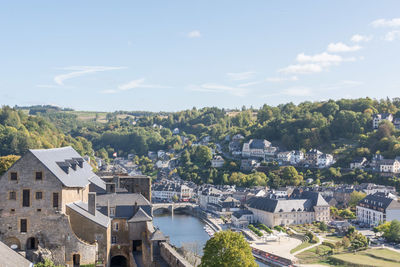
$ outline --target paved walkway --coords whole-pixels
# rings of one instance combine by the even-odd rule
[[[288,237],[284,237],[279,241],[275,241],[261,242],[257,241],[255,242],[251,242],[251,247],[253,247],[269,253],[271,253],[281,257],[293,260],[296,259],[295,256],[290,253],[291,250],[301,244],[301,241],[297,239]]]
[[[318,236],[319,242],[307,247],[300,250],[292,254],[295,255],[296,255],[302,252],[310,249],[317,246],[321,245],[324,240],[325,239],[320,236]]]

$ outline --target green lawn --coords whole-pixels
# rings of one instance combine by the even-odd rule
[[[324,255],[326,255],[333,250],[329,247],[324,245],[319,245],[319,246],[311,248],[311,249],[304,251],[296,255],[296,256],[300,261],[303,264],[317,264],[326,263],[323,261],[326,257],[324,259]]]
[[[291,255],[292,254],[303,249],[313,245],[319,242],[318,236],[317,238],[317,242],[315,243],[310,243],[309,241],[305,242],[302,243],[290,251]]]
[[[331,235],[327,235],[326,237],[327,241],[335,243],[339,241],[342,241],[343,237],[340,237]]]
[[[335,263],[346,265],[359,266],[367,267],[372,266],[380,267],[378,266],[387,267],[400,267],[400,262],[393,262],[400,259],[400,254],[386,249],[370,249],[368,250],[355,253],[357,254],[352,253],[340,254],[331,256],[331,257]]]

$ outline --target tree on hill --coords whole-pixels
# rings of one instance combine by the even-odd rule
[[[362,192],[354,191],[350,194],[349,206],[351,207],[355,207],[360,201],[366,197],[366,194]]]
[[[204,253],[200,267],[257,267],[256,263],[249,245],[246,241],[242,234],[233,232],[229,230],[216,233],[213,238],[207,241],[206,245],[204,249]]]
[[[21,156],[11,155],[7,155],[9,156],[4,156],[0,157],[0,175],[1,175],[7,171],[20,157]]]

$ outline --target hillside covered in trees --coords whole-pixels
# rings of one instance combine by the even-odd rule
[[[394,117],[400,118],[400,100],[360,98],[362,99],[345,99],[320,102],[304,102],[297,105],[290,103],[273,106],[265,105],[258,109],[244,107],[239,110],[226,110],[213,107],[199,109],[195,108],[174,113],[128,112],[120,111],[112,113],[101,114],[91,112],[91,117],[68,109],[46,108],[35,106],[30,116],[26,114],[29,107],[12,109],[8,107],[3,107],[0,114],[0,133],[1,155],[15,154],[20,155],[29,148],[47,148],[70,144],[82,154],[94,155],[107,159],[116,151],[120,157],[132,153],[140,156],[146,156],[148,152],[163,149],[172,149],[177,153],[184,152],[181,159],[182,165],[178,172],[185,178],[199,182],[232,183],[242,185],[249,185],[270,183],[278,185],[290,183],[280,181],[283,175],[293,180],[292,184],[299,184],[303,178],[311,177],[316,178],[337,177],[344,181],[352,181],[358,177],[360,182],[374,179],[371,175],[359,171],[349,174],[341,174],[341,168],[347,168],[350,161],[358,156],[364,156],[370,159],[374,153],[379,153],[390,159],[400,155],[400,131],[396,130],[391,122],[383,122],[376,131],[372,129],[372,118],[375,113],[392,113]],[[236,162],[228,161],[223,171],[213,169],[205,163],[196,159],[196,149],[190,149],[191,144],[209,135],[211,141],[209,147],[213,148],[218,143],[226,150],[227,144],[226,136],[231,136],[238,133],[242,134],[246,140],[253,138],[267,139],[282,149],[288,150],[292,149],[305,150],[316,148],[326,153],[333,153],[337,161],[334,167],[324,171],[290,170],[283,170],[271,164],[264,166],[265,172],[261,174],[244,174],[240,173]],[[179,136],[171,134],[176,127],[180,130]],[[187,142],[182,142],[182,137],[186,137]]]

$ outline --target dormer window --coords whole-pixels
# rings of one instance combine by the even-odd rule
[[[57,162],[57,165],[67,174],[69,173],[69,169],[70,165],[69,163],[64,161],[65,162]]]

